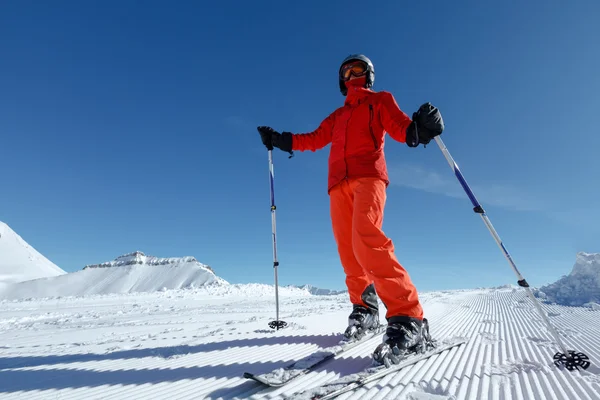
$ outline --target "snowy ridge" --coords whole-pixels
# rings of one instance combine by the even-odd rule
[[[67,297],[123,295],[132,293],[162,291],[183,289],[195,291],[194,293],[220,297],[225,296],[273,297],[275,292],[274,285],[258,284],[231,284],[216,275],[211,267],[197,261],[196,257],[160,258],[146,255],[139,251],[117,257],[114,261],[86,266],[83,270],[51,278],[33,280],[0,287],[0,300],[18,300],[39,298],[43,299]],[[280,294],[284,296],[302,297],[311,296],[311,292],[306,288],[290,287],[279,287]]]
[[[28,281],[6,286],[0,290],[0,299],[48,298],[70,296],[102,295],[114,293],[151,292],[186,288],[190,289],[208,285],[229,285],[226,281],[216,275],[211,268],[198,262],[194,257],[172,258],[165,258],[149,257],[139,251],[119,257],[113,261],[96,265],[90,265],[80,271],[51,278]]]
[[[117,257],[114,261],[107,262],[99,264],[88,265],[83,269],[94,268],[99,268],[116,267],[134,265],[146,265],[150,266],[163,265],[179,265],[187,263],[194,263],[211,271],[213,270],[207,265],[199,263],[196,258],[191,256],[175,258],[160,258],[152,256],[146,256],[142,251],[135,251],[135,252]]]
[[[0,221],[0,284],[5,284],[61,275],[66,273],[31,246],[20,236],[15,232],[6,224]]]
[[[274,285],[260,284],[229,284],[227,285],[213,286],[202,288],[202,291],[207,294],[213,296],[244,296],[252,298],[261,298],[265,297],[272,301],[275,295],[275,289]],[[311,297],[311,294],[302,289],[290,287],[279,287],[279,296],[304,297]]]
[[[600,253],[593,253],[579,252],[576,256],[576,262],[570,275],[598,275],[600,266]]]
[[[294,285],[289,285],[288,287],[292,288],[296,288],[304,290],[313,295],[337,295],[342,294],[347,292],[345,289],[344,291],[338,290],[324,289],[315,287],[307,284],[307,285],[298,286]]]
[[[151,294],[158,291],[172,295],[176,293],[181,296],[185,293],[207,296],[211,298],[236,296],[237,297],[263,298],[272,299],[275,292],[274,286],[265,284],[230,284],[218,277],[212,278],[203,271],[191,271],[187,268],[175,267],[159,267],[153,270],[143,267],[133,266],[106,273],[102,270],[94,270],[80,271],[66,275],[64,278],[43,279],[25,282],[9,286],[0,291],[0,300],[6,301],[46,299],[84,296],[88,299],[99,298],[121,298],[125,295],[133,297],[143,293]],[[280,296],[301,297],[311,297],[310,293],[305,290],[296,288],[280,287],[279,292]]]
[[[580,306],[588,304],[592,307],[596,304],[600,303],[600,253],[591,253],[579,252],[576,257],[576,261],[571,272],[568,276],[564,276],[556,282],[542,287],[536,292],[537,296],[551,302],[568,306]]]
[[[279,399],[342,376],[357,372],[370,364],[370,353],[381,339],[375,338],[351,350],[285,387],[268,390],[242,377],[244,372],[266,372],[307,355],[316,349],[336,344],[350,310],[347,296],[281,296],[281,317],[290,327],[279,331],[270,330],[267,325],[274,317],[274,298],[227,295],[216,298],[200,290],[183,290],[104,297],[0,303],[0,331],[4,345],[0,347],[0,397],[8,399],[26,398],[31,400],[58,398],[62,400],[93,399]],[[556,347],[522,289],[483,289],[424,293],[420,295],[434,338],[463,337],[469,340],[467,344],[435,356],[339,398],[344,399],[468,400],[509,399],[597,400],[600,396],[600,312],[585,308],[543,304],[544,308],[569,347],[587,354],[593,364],[587,371],[571,372],[557,369],[552,362]]]

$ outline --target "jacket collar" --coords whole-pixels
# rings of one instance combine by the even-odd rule
[[[375,93],[370,89],[365,88],[358,86],[349,86],[347,94],[344,105],[354,105],[358,104],[373,93]]]

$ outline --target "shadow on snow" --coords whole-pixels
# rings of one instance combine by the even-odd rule
[[[126,359],[156,357],[167,358],[172,356],[224,350],[230,348],[275,345],[280,344],[315,344],[321,347],[327,347],[337,344],[340,339],[340,335],[309,335],[242,339],[220,342],[199,344],[129,350],[103,354],[85,354],[34,356],[0,357],[0,393],[11,393],[21,391],[75,389],[80,388],[119,385],[141,385],[199,379],[224,379],[241,378],[244,372],[264,373],[288,364],[292,361],[265,361],[171,368],[168,364],[156,368],[104,370],[78,369],[64,365],[71,363],[96,362]],[[336,372],[342,374],[351,373],[353,369],[357,371],[369,363],[370,357],[363,358],[345,359],[343,363],[328,362],[316,369]],[[218,389],[211,394],[205,393],[209,398],[234,396],[244,392],[257,392],[264,389],[259,385],[249,381],[241,381],[237,386]],[[57,365],[57,367],[31,370],[15,369],[16,368],[46,366]],[[202,391],[202,383],[198,382],[197,395]],[[113,368],[119,368],[118,364]]]

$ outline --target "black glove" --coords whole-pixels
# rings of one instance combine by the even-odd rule
[[[257,129],[261,136],[262,142],[266,146],[268,150],[272,150],[275,146],[283,151],[293,154],[292,150],[293,138],[292,134],[290,132],[286,132],[280,133],[267,126],[259,126]]]
[[[440,111],[435,107],[429,103],[426,103],[421,106],[417,112],[413,113],[412,122],[407,129],[406,134],[406,142],[409,147],[416,147],[420,144],[426,145],[435,137],[441,134],[444,129],[444,123]]]

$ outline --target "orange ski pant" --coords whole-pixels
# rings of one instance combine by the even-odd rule
[[[387,308],[386,318],[401,316],[423,319],[423,312],[416,289],[407,272],[396,258],[393,243],[382,230],[383,217],[386,198],[386,183],[378,178],[355,178],[343,181],[330,190],[330,210],[333,231],[341,261],[346,277],[346,283],[352,304],[367,306],[362,300],[361,295],[369,285],[374,284],[376,293]]]

